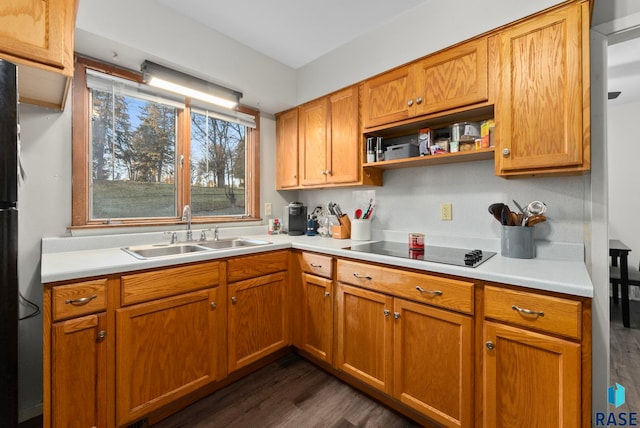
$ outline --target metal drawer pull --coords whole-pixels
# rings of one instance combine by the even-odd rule
[[[232,296],[231,299],[232,304],[236,304],[237,302],[237,298],[236,296]]]
[[[329,297],[330,295],[330,293],[326,291],[325,290],[324,295],[325,297]]]
[[[384,315],[385,316],[389,316],[390,314],[390,310],[386,309],[383,311]]]
[[[394,312],[394,319],[399,319],[400,317],[400,313],[398,312]]]
[[[322,265],[311,263],[310,262],[310,266],[314,268],[322,268]]]
[[[513,305],[512,308],[514,310],[527,315],[533,315],[542,317],[544,316],[544,312],[540,311],[535,311],[527,309],[521,308],[515,305]]]
[[[360,275],[357,273],[353,273],[353,276],[359,279],[363,279],[372,280],[372,277],[364,275]]]
[[[65,301],[65,304],[71,304],[77,306],[79,306],[84,305],[88,303],[92,300],[97,298],[97,295],[94,294],[94,295],[87,297],[76,299],[69,299]]]
[[[106,331],[104,330],[102,330],[98,332],[97,336],[97,340],[102,341],[100,340],[104,340],[106,336]]]
[[[416,290],[417,290],[421,293],[427,293],[439,296],[443,294],[443,292],[439,290],[426,290],[419,286],[416,286]]]
[[[489,350],[493,350],[495,347],[494,343],[490,341],[488,341],[486,342],[486,346]]]

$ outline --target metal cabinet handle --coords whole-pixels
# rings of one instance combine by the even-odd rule
[[[442,295],[443,293],[442,291],[438,290],[426,290],[419,286],[416,286],[416,290],[417,290],[421,293],[425,293],[432,294],[438,296]]]
[[[214,302],[211,302],[210,305],[211,309],[215,309],[217,308],[217,304],[214,300]]]
[[[409,99],[407,103],[407,104],[409,107],[413,105],[413,100],[411,99]]]
[[[510,154],[510,149],[508,148],[504,148],[502,151],[502,153],[504,157],[508,157]]]
[[[311,263],[310,262],[310,266],[314,268],[322,268],[322,265]]]
[[[321,170],[320,173],[322,175],[326,175],[326,171],[325,170]]]
[[[542,317],[544,316],[544,312],[540,311],[535,311],[523,308],[521,308],[513,304],[512,309],[514,310],[527,315],[532,315]]]
[[[326,170],[325,173],[325,175],[330,176],[331,174],[331,170]]]
[[[416,103],[419,104],[423,103],[422,102],[422,98],[420,97],[419,97],[416,99]]]
[[[399,319],[400,317],[400,313],[398,312],[394,312],[394,319]]]
[[[363,279],[372,280],[372,277],[365,275],[360,275],[357,273],[353,273],[353,276],[359,279]]]
[[[386,309],[383,311],[384,315],[385,316],[389,316],[390,314],[390,310]]]
[[[237,298],[236,296],[232,296],[231,298],[231,302],[234,304],[238,303],[237,302]]]
[[[87,297],[76,299],[69,299],[65,301],[65,304],[71,304],[76,306],[80,306],[84,305],[88,303],[92,300],[97,298],[97,295],[94,294],[94,295]]]
[[[486,344],[487,349],[492,350],[496,347],[495,346],[493,342],[489,341],[487,341]]]
[[[330,295],[331,294],[327,291],[324,292],[324,297],[329,297]]]
[[[106,336],[106,331],[104,330],[102,330],[98,332],[97,336],[97,340],[99,341],[104,340]]]

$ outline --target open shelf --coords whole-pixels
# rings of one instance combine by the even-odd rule
[[[384,170],[405,168],[445,164],[471,161],[488,160],[494,159],[495,147],[481,149],[470,151],[452,153],[448,153],[432,155],[398,159],[363,164],[363,168],[368,169],[375,169]]]

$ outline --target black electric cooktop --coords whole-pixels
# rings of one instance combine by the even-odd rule
[[[425,245],[424,251],[416,250],[410,250],[408,244],[399,242],[380,241],[347,247],[344,249],[360,252],[419,260],[468,267],[476,267],[496,254],[496,252],[484,251],[476,249],[466,249]]]

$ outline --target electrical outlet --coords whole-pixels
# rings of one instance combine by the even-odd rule
[[[272,215],[272,204],[270,203],[265,203],[264,206],[264,212],[266,216],[271,215]]]
[[[441,215],[441,220],[451,221],[452,219],[452,204],[450,203],[443,203],[440,205]]]

